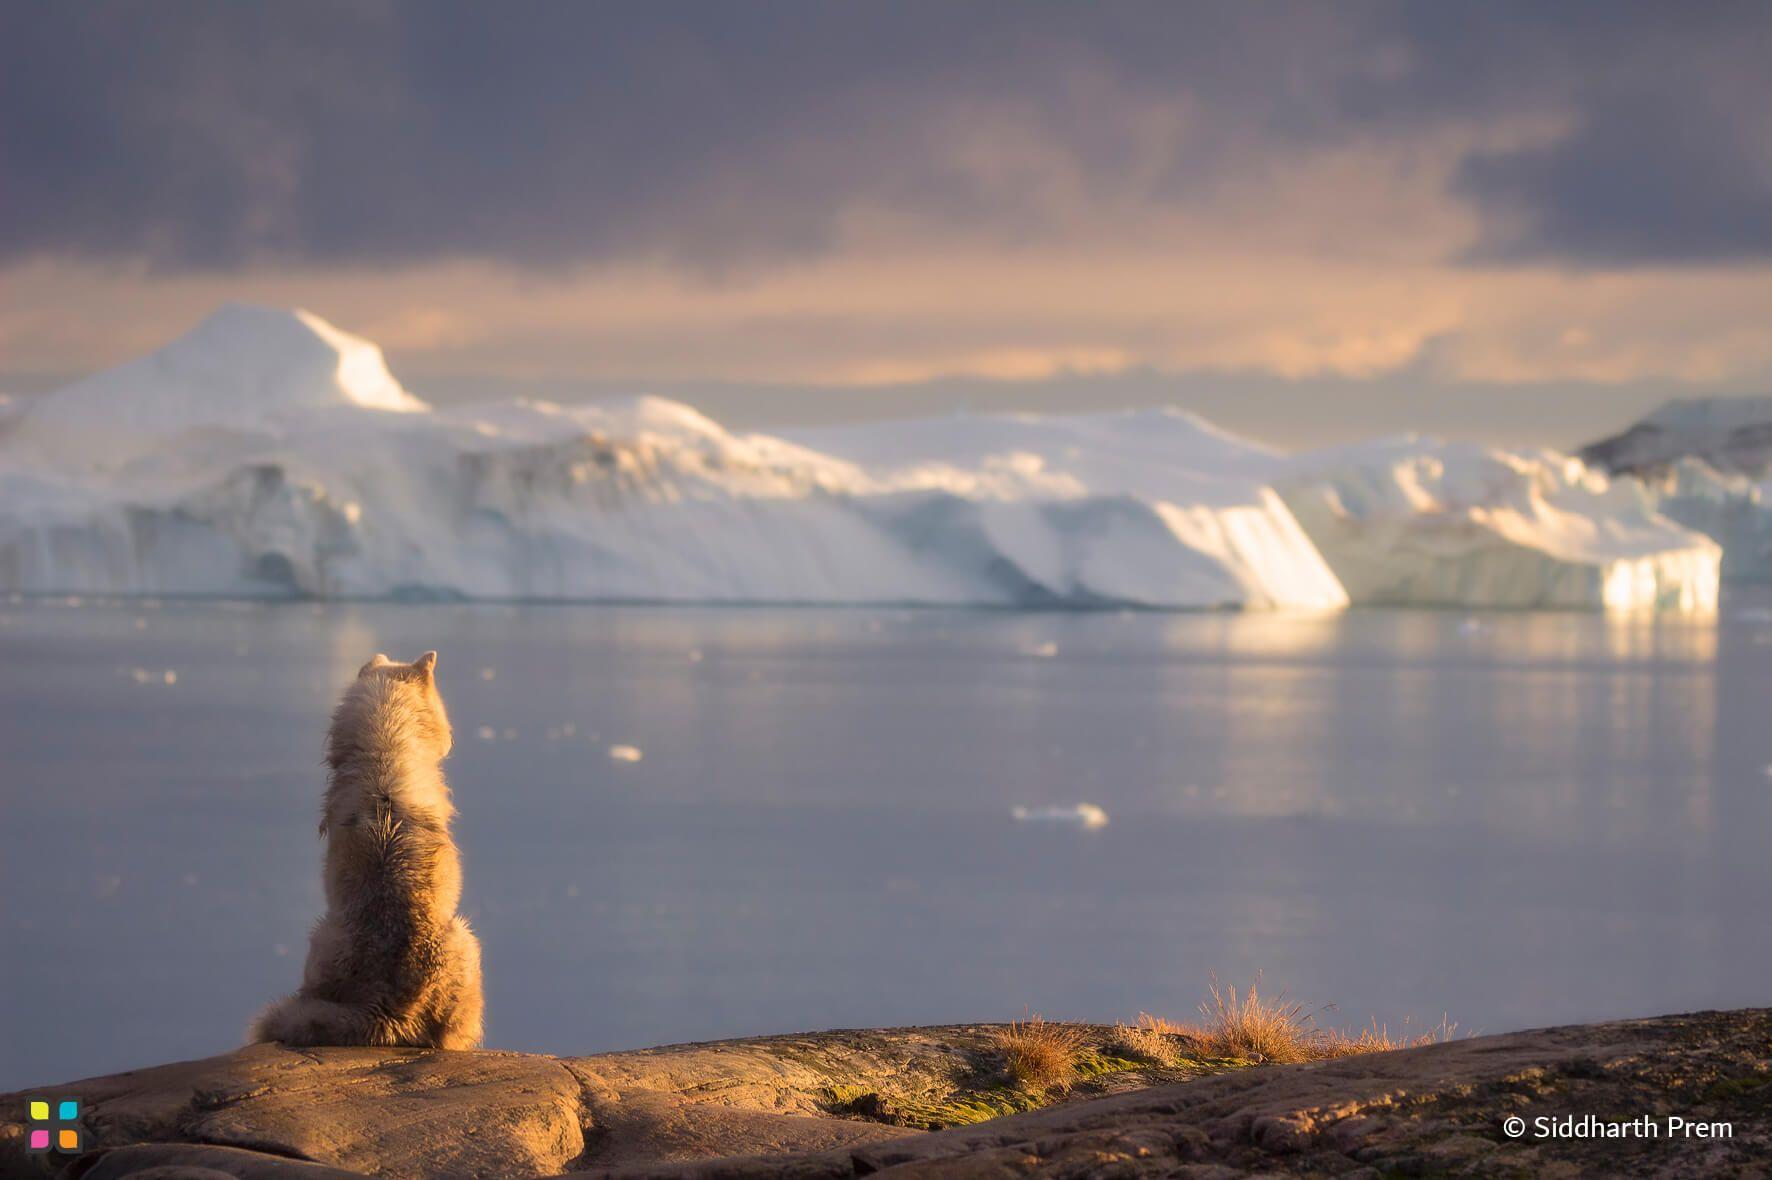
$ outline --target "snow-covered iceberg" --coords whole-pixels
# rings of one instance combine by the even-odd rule
[[[1473,444],[1404,435],[1299,455],[1278,480],[1284,498],[1355,601],[1362,604],[1473,605],[1514,608],[1711,611],[1717,602],[1721,549],[1715,542],[1658,514],[1651,493],[1635,479],[1613,479],[1575,458],[1550,450],[1504,451]]]
[[[1653,490],[1659,510],[1672,520],[1710,536],[1725,548],[1721,574],[1725,582],[1772,582],[1772,460],[1772,397],[1734,397],[1677,400],[1666,404],[1621,433],[1586,446],[1579,453],[1590,462],[1615,473],[1636,475]]]
[[[1772,397],[1682,398],[1666,403],[1621,433],[1583,447],[1578,454],[1586,461],[1614,473],[1651,474],[1663,472],[1682,459],[1696,459],[1721,472],[1760,478],[1772,471]]]
[[[1724,548],[1721,576],[1725,583],[1772,583],[1772,481],[1757,481],[1742,474],[1720,472],[1701,459],[1683,458],[1641,477],[1655,495],[1658,510],[1668,518],[1711,537]]]
[[[311,313],[228,303],[182,337],[153,354],[70,385],[37,402],[7,434],[6,451],[71,470],[114,470],[168,447],[189,446],[193,435],[208,438],[221,450],[236,436],[253,439],[272,429],[297,426],[308,416],[334,408],[420,414],[430,407],[403,389],[387,368],[379,347],[334,327]]]
[[[23,591],[779,602],[878,602],[1335,608],[1347,599],[1279,498],[1259,478],[1235,475],[1238,454],[1256,449],[1176,416],[1175,432],[1201,435],[1192,458],[1178,456],[1162,497],[1118,485],[1102,493],[1066,473],[1049,474],[1013,445],[981,446],[975,468],[927,462],[874,467],[774,437],[732,434],[687,406],[657,398],[572,408],[527,400],[438,411],[400,388],[374,346],[306,314],[228,306],[160,353],[52,394],[0,429],[0,588]],[[1080,430],[1134,437],[1149,427],[1139,416],[1113,417]]]
[[[1292,458],[1173,410],[1066,416],[965,416],[769,434],[734,434],[685,405],[649,396],[594,406],[516,400],[439,410],[403,389],[373,345],[306,313],[229,305],[161,352],[37,399],[0,418],[0,591],[814,603],[892,603],[1333,609],[1354,601],[1447,605],[1712,608],[1717,546],[1652,513],[1643,498],[1562,456],[1502,454],[1410,438]]]
[[[940,494],[939,503],[918,507],[913,533],[956,553],[988,554],[991,563],[1020,584],[1020,599],[1158,605],[1168,602],[1323,608],[1346,605],[1345,593],[1269,483],[1280,453],[1217,429],[1191,413],[1165,409],[1068,416],[990,415],[880,422],[786,432],[794,442],[867,471],[879,488]]]

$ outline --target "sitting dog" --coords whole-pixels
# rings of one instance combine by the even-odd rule
[[[333,713],[326,756],[330,772],[319,831],[328,840],[323,870],[327,910],[312,931],[302,984],[295,994],[270,1004],[253,1022],[250,1039],[297,1045],[407,1046],[463,1049],[481,1044],[483,1000],[479,943],[456,909],[461,891],[460,857],[448,829],[454,810],[440,764],[452,747],[452,732],[435,681],[436,652],[428,652],[408,665],[377,654],[361,670]]]

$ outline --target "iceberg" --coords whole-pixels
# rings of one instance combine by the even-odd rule
[[[1049,417],[1008,414],[877,422],[787,432],[793,442],[869,472],[880,488],[941,497],[940,502],[916,509],[915,533],[953,553],[987,556],[998,576],[1012,579],[1024,603],[1332,608],[1347,605],[1347,596],[1268,481],[1281,453],[1220,430],[1189,412],[1165,409]]]
[[[69,469],[115,469],[193,434],[210,435],[221,446],[230,435],[255,433],[267,427],[298,422],[303,415],[335,407],[418,414],[430,407],[404,390],[388,371],[378,346],[339,330],[311,313],[227,303],[182,338],[153,354],[63,388],[31,408],[9,432],[8,448]]]
[[[1613,479],[1577,458],[1547,449],[1506,451],[1468,443],[1405,435],[1303,454],[1292,459],[1278,482],[1286,502],[1357,604],[1633,610],[1715,611],[1722,549],[1714,541],[1659,514],[1652,494],[1637,479]]]
[[[1583,447],[1578,454],[1616,474],[1632,474],[1644,481],[1654,493],[1659,510],[1670,519],[1715,539],[1723,548],[1722,578],[1726,582],[1772,582],[1772,454],[1772,397],[1681,399],[1666,404],[1620,434]]]
[[[1714,608],[1717,545],[1655,513],[1635,481],[1616,481],[1555,453],[1493,452],[1410,438],[1291,457],[1174,409],[1058,416],[968,415],[761,434],[732,432],[687,405],[650,395],[582,406],[523,399],[434,408],[399,384],[376,346],[304,312],[229,304],[161,351],[0,413],[0,590],[13,592],[389,598],[1334,610],[1351,602],[1695,610]]]
[[[1716,471],[1762,477],[1772,465],[1772,397],[1735,397],[1679,399],[1666,403],[1621,433],[1582,447],[1578,454],[1585,461],[1614,473],[1647,474],[1663,472],[1684,458],[1701,460]]]
[[[1676,522],[1711,537],[1724,548],[1721,577],[1725,583],[1772,583],[1772,481],[1756,481],[1744,475],[1720,472],[1699,458],[1681,458],[1662,470],[1642,477],[1655,494],[1659,511]]]
[[[1018,822],[1075,827],[1082,830],[1097,830],[1109,824],[1109,816],[1099,805],[1088,803],[1080,803],[1069,806],[1053,805],[1035,807],[1016,805],[1011,810],[1012,818]]]
[[[983,441],[1006,424],[979,420],[976,468],[932,461],[872,466],[777,437],[733,434],[686,405],[651,396],[581,407],[523,400],[436,410],[403,389],[388,371],[377,348],[307,313],[228,305],[161,352],[48,395],[0,424],[0,589],[28,592],[744,602],[1339,608],[1346,596],[1276,494],[1257,479],[1231,475],[1246,444],[1203,432],[1198,454],[1175,461],[1159,496],[1119,484],[1098,492],[1067,473],[1042,473],[1014,448]],[[1056,427],[1092,447],[1092,434],[1134,436],[1146,424],[1129,418]]]

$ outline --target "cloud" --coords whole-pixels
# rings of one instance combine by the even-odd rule
[[[200,0],[174,5],[115,0],[85,5],[8,3],[0,13],[0,261],[51,256],[148,263],[164,271],[485,261],[540,272],[581,264],[637,260],[691,270],[713,282],[840,252],[856,219],[890,213],[919,239],[1052,245],[1091,237],[1091,222],[1184,217],[1307,156],[1366,150],[1434,152],[1461,136],[1469,153],[1432,197],[1469,204],[1479,228],[1450,255],[1484,261],[1708,262],[1767,253],[1768,8],[1762,4],[1201,4],[1030,5],[1020,3],[483,5],[444,0],[256,5]],[[1562,140],[1489,144],[1488,130],[1561,126]],[[1289,221],[1250,225],[1256,235],[1285,236]]]
[[[1569,113],[1569,133],[1552,142],[1474,153],[1462,166],[1453,189],[1486,212],[1485,235],[1469,257],[1477,263],[1564,262],[1590,268],[1672,264],[1734,264],[1772,259],[1772,70],[1772,7],[1715,1],[1690,5],[1571,7],[1585,52],[1577,56],[1568,45],[1520,49],[1542,82],[1543,101]]]
[[[1470,256],[1476,262],[1533,262],[1551,259],[1598,267],[1672,263],[1728,265],[1772,259],[1772,96],[1761,96],[1758,108],[1703,111],[1690,101],[1677,106],[1660,96],[1634,95],[1592,115],[1569,139],[1551,146],[1472,157],[1461,170],[1458,187],[1493,214],[1483,240]]]
[[[656,382],[772,382],[828,388],[910,383],[962,376],[1018,381],[1142,371],[1164,374],[1271,374],[1297,381],[1413,377],[1428,392],[1446,381],[1679,381],[1748,384],[1772,379],[1771,268],[1662,268],[1601,275],[1526,268],[1450,268],[1417,261],[1253,253],[1224,226],[1168,235],[1087,252],[1031,247],[1012,254],[940,243],[914,252],[893,241],[763,273],[744,283],[708,284],[692,274],[631,263],[582,267],[540,279],[491,263],[458,261],[342,276],[332,268],[157,276],[51,260],[0,269],[0,286],[31,295],[0,312],[0,352],[17,371],[64,372],[116,363],[158,347],[229,297],[307,308],[385,345],[399,375],[421,393],[430,378],[467,375],[598,380],[636,390]]]
[[[0,0],[0,352],[12,374],[84,372],[158,347],[228,297],[304,306],[379,341],[414,388],[449,379],[679,386],[703,382],[844,389],[876,413],[954,381],[1106,397],[1130,387],[1237,391],[1248,381],[1378,387],[1408,425],[1430,424],[1433,398],[1463,381],[1488,389],[1560,382],[1748,388],[1772,379],[1772,300],[1770,7],[1717,2],[1216,4],[830,3],[465,4],[447,0],[38,4]]]

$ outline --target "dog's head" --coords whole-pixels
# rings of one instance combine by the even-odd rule
[[[452,750],[453,737],[444,702],[437,688],[435,671],[438,657],[436,651],[429,651],[410,663],[397,662],[378,652],[359,671],[356,683],[348,691],[334,724],[333,747],[335,766],[342,737],[354,746],[359,736],[340,733],[348,704],[358,705],[349,712],[356,713],[372,701],[380,702],[383,710],[398,717],[427,749],[441,759]]]

